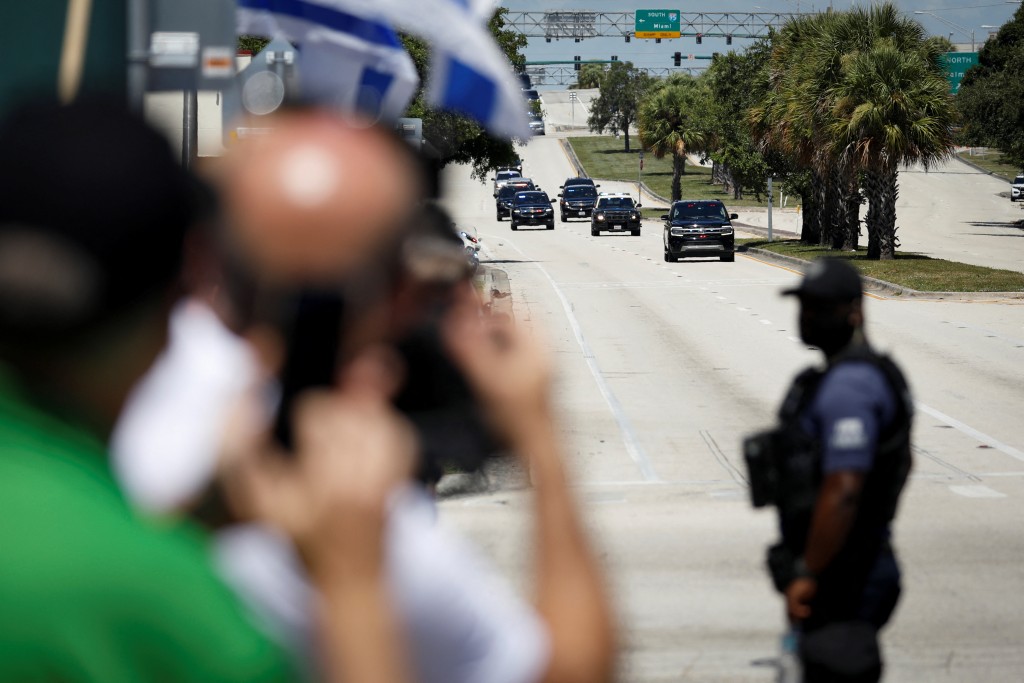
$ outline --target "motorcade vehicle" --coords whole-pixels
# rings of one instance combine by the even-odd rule
[[[1024,175],[1017,175],[1014,180],[1011,186],[1011,191],[1010,198],[1011,202],[1017,201],[1024,198]]]
[[[535,115],[531,115],[528,124],[531,131],[536,135],[546,135],[545,124],[542,117]]]
[[[523,89],[522,93],[525,99],[529,101],[539,100],[540,98],[538,91],[534,89]]]
[[[570,178],[567,178],[563,184],[558,187],[563,190],[572,185],[588,185],[592,187],[598,188],[602,187],[598,184],[595,184],[595,182],[592,178],[586,177],[574,177]]]
[[[519,177],[511,180],[500,189],[496,198],[496,218],[499,222],[506,216],[511,216],[511,212],[513,207],[513,200],[516,193],[531,190],[538,190],[541,188],[536,187],[531,179]]]
[[[470,268],[474,273],[479,264],[479,257],[480,245],[478,233],[475,227],[471,226],[457,226],[458,234],[463,244],[463,250]]]
[[[597,202],[598,196],[597,190],[591,180],[591,184],[575,184],[565,185],[559,195],[560,219],[562,223],[567,222],[570,217],[590,217]]]
[[[513,168],[505,168],[497,170],[495,175],[492,179],[493,183],[493,196],[497,196],[499,189],[507,183],[511,179],[521,177],[521,170]]]
[[[634,236],[640,236],[642,218],[640,211],[642,205],[634,201],[630,195],[625,193],[601,193],[592,212],[591,223],[591,236],[599,236],[601,231],[623,232],[628,231]]]
[[[719,200],[684,200],[673,202],[670,213],[660,216],[664,223],[663,239],[664,247],[664,261],[675,262],[680,258],[691,257],[718,257],[722,261],[731,262],[735,260],[734,230],[730,220],[739,218],[737,214],[728,212],[724,204]]]
[[[513,198],[513,203],[511,213],[511,230],[517,230],[520,225],[543,225],[549,230],[554,229],[554,210],[551,204],[557,200],[549,198],[546,192],[536,190],[516,192]]]

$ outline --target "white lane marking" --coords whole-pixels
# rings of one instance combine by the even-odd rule
[[[1024,452],[1000,441],[953,418],[921,402],[915,401],[915,407],[919,410],[971,437],[1017,460],[1024,462]]]
[[[599,389],[620,429],[627,452],[639,469],[644,479],[649,482],[657,482],[661,481],[653,467],[621,405],[609,386],[597,363],[596,359],[583,334],[582,329],[565,294],[548,272],[539,262],[533,263],[549,282],[561,303],[568,321],[590,371]],[[505,242],[525,258],[525,255],[512,240],[506,239]]]
[[[1001,493],[983,485],[955,485],[948,487],[952,492],[965,497],[972,498],[1001,498],[1006,497],[1006,494]]]
[[[758,321],[764,325],[770,325],[772,324],[771,321],[765,320],[766,319],[762,319]]]
[[[793,342],[798,343],[803,343],[802,340],[798,338],[793,336],[788,336],[787,339]]]

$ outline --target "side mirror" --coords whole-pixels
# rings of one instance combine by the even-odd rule
[[[596,184],[595,187],[596,188],[600,188],[601,186],[600,184]]]
[[[734,213],[733,213],[729,215],[730,220],[738,219],[739,218],[738,214]]]
[[[562,193],[558,193],[557,196],[558,197],[562,197],[563,195]]]
[[[664,214],[660,216],[661,221],[662,220],[667,221],[669,220],[669,216],[668,214]]]
[[[556,198],[552,198],[551,200],[550,198],[550,203],[556,203],[557,201],[557,199]]]
[[[643,208],[643,205],[638,203],[635,207],[636,209],[640,209]]]
[[[559,188],[560,189],[564,189],[565,186],[564,185],[560,185]]]

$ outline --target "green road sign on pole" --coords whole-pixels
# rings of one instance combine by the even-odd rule
[[[978,52],[947,52],[940,57],[946,77],[950,85],[950,91],[953,95],[957,93],[962,79],[967,70],[978,64]]]
[[[635,13],[635,38],[680,38],[680,14],[678,10],[667,10],[637,9]]]

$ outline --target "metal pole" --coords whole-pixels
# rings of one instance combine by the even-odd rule
[[[197,89],[184,90],[183,98],[182,146],[181,151],[181,165],[187,169],[192,169],[197,156],[198,139],[197,112]]]
[[[144,97],[147,86],[148,52],[148,42],[150,33],[149,0],[129,0],[127,7],[127,62],[128,66],[127,83],[128,104],[131,110],[139,114],[143,113]]]
[[[770,243],[773,239],[772,214],[773,186],[773,179],[771,175],[768,178],[767,189],[768,187],[768,214],[767,218],[768,232],[768,240]]]

